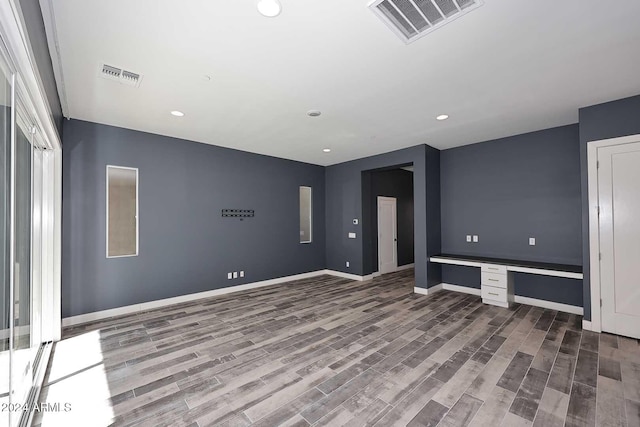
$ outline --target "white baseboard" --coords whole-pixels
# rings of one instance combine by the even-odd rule
[[[362,281],[371,280],[374,276],[375,273],[364,276],[360,276],[358,275],[331,270],[324,270],[323,274],[327,274],[335,276],[349,279],[358,281]]]
[[[415,263],[410,263],[412,264],[408,264],[397,267],[396,271],[400,271],[410,269],[415,267]]]
[[[517,303],[535,306],[548,309],[565,312],[573,314],[582,315],[584,311],[582,307],[574,306],[560,303],[537,299],[515,295],[514,300]]]
[[[515,295],[514,298],[514,302],[538,307],[580,315],[583,315],[583,308],[581,307],[543,300]],[[422,288],[414,288],[414,292],[426,295],[429,295],[433,293],[437,290],[447,290],[470,294],[480,296],[482,290],[474,288],[444,283],[440,284],[427,290]],[[583,329],[591,330],[584,326],[585,324],[583,320]],[[591,322],[588,322],[590,327]]]
[[[338,275],[329,270],[320,270],[311,272],[288,276],[240,285],[185,295],[131,305],[78,315],[69,317],[62,319],[62,326],[65,327],[105,319],[110,317],[119,316],[140,312],[167,306],[230,293],[258,288],[291,281],[314,277],[325,274]],[[355,280],[362,280],[362,276],[349,275],[355,277],[361,277]]]
[[[415,293],[423,295],[431,295],[437,292],[442,290],[442,284],[438,284],[438,285],[428,288],[414,287],[414,293]]]
[[[448,290],[480,296],[481,294],[481,290],[476,288],[450,284],[446,283],[442,283],[442,287],[444,290]]]
[[[594,332],[601,333],[602,331],[601,329],[595,328],[594,327],[592,322],[591,321],[583,320],[582,322],[582,326],[583,330],[593,331]]]

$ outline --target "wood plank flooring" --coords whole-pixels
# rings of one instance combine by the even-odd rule
[[[112,412],[109,423],[119,426],[371,426],[563,426],[638,426],[640,421],[640,348],[637,340],[581,330],[582,317],[524,305],[506,309],[482,304],[479,297],[446,291],[427,296],[413,294],[413,270],[385,275],[368,282],[354,282],[329,275],[212,298],[66,329],[63,340],[55,349],[41,401],[48,401],[64,383],[96,370],[107,379],[106,400]],[[98,337],[100,358],[66,371],[58,366],[71,356],[62,353],[66,341],[88,339],[89,335]],[[85,395],[98,392],[76,386],[65,388],[65,399],[72,399],[72,391]],[[38,414],[34,424],[47,426],[47,415]],[[100,425],[94,415],[85,425]],[[58,414],[57,423],[65,416]]]

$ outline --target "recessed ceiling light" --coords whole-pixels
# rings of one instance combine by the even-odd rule
[[[321,115],[321,111],[317,110],[309,110],[307,113],[308,116],[313,117],[317,117]]]
[[[449,118],[449,116],[445,114],[441,114],[443,115],[439,115],[435,118],[440,121],[441,121],[445,120]]]
[[[329,148],[325,148],[324,147],[323,152],[327,153],[331,152],[331,149]]]
[[[268,17],[277,17],[280,13],[282,8],[279,0],[259,0],[257,4],[257,9],[263,16]]]
[[[176,110],[172,111],[171,110],[171,114],[174,116],[179,117],[183,117],[184,115],[184,113],[180,111]]]

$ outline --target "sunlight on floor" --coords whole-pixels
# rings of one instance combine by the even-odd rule
[[[40,404],[46,407],[34,416],[34,425],[40,424],[44,427],[55,427],[62,426],[66,427],[107,426],[113,422],[114,414],[110,401],[110,392],[106,373],[104,367],[99,331],[94,331],[58,342],[52,357],[50,374],[40,397]]]

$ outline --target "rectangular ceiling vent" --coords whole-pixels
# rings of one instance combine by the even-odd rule
[[[483,4],[484,0],[375,0],[369,4],[369,8],[397,35],[408,44],[479,7]]]
[[[122,84],[128,85],[130,86],[139,87],[139,86],[143,77],[139,74],[116,67],[102,63],[100,66],[100,71],[99,73],[100,77],[110,80],[116,81]]]

